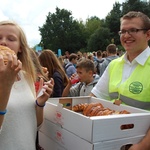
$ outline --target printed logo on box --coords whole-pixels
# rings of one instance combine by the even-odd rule
[[[64,145],[62,134],[60,131],[56,131],[56,136],[57,142],[59,142]]]
[[[55,119],[54,119],[56,123],[61,124],[59,125],[63,125],[63,120],[62,122],[63,118],[62,113],[58,111],[56,111],[55,115]]]

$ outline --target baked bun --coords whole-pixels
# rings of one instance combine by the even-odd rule
[[[5,46],[0,45],[0,55],[2,55],[4,60],[4,62],[6,65],[8,61],[7,54],[8,53],[9,53],[13,55],[16,55],[14,51],[9,48]]]
[[[76,104],[78,105],[73,106],[72,110],[76,112],[80,112],[84,110],[88,105],[88,103],[79,103],[81,104]]]

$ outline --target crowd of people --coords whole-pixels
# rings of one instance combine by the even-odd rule
[[[57,56],[52,50],[46,49],[41,52],[41,54],[36,54],[35,51],[28,46],[26,37],[23,31],[19,25],[11,21],[4,21],[0,22],[0,45],[8,47],[15,52],[16,55],[6,54],[8,60],[6,65],[4,62],[4,57],[0,54],[0,146],[2,150],[9,149],[24,150],[31,149],[29,150],[42,149],[39,145],[38,136],[38,130],[42,124],[43,120],[43,110],[47,100],[53,97],[92,96],[108,100],[118,100],[123,104],[147,110],[150,110],[150,93],[149,95],[150,85],[148,81],[149,73],[150,49],[148,43],[150,39],[150,19],[144,13],[131,11],[123,16],[120,20],[120,29],[119,34],[121,43],[125,50],[125,54],[118,53],[116,45],[111,43],[106,47],[106,50],[98,50],[89,54],[80,52],[70,54],[67,50],[64,56],[57,57]],[[143,139],[138,143],[131,146],[129,150],[150,150],[150,129]],[[132,90],[129,89],[132,85]],[[137,90],[140,86],[141,88]]]

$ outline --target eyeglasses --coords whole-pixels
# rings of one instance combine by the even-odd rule
[[[125,35],[127,33],[130,35],[135,35],[137,32],[142,31],[147,31],[149,29],[140,29],[132,28],[128,30],[122,30],[118,32],[119,35],[122,36],[120,35]]]

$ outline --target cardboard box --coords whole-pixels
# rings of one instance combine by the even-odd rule
[[[116,140],[124,138],[128,138],[137,136],[141,135],[145,135],[145,134],[149,128],[150,124],[150,113],[147,111],[128,106],[122,105],[118,106],[113,104],[112,102],[92,97],[73,97],[71,98],[61,98],[49,99],[45,107],[45,119],[46,119],[62,126],[63,128],[84,139],[91,143],[94,143],[104,141]],[[119,110],[117,111],[126,110],[132,113],[131,114],[113,115],[107,116],[87,117],[79,113],[70,110],[71,107],[79,103],[90,103],[93,102],[101,102],[104,106],[114,110]],[[132,124],[134,128],[123,130],[121,129],[121,125]],[[64,106],[70,107],[69,108],[69,109],[63,107]],[[61,102],[62,104],[59,103]]]
[[[141,138],[143,138],[143,135],[138,136],[134,137],[120,139],[107,141],[103,142],[103,141],[101,142],[91,143],[83,139],[68,131],[62,128],[60,125],[52,123],[52,122],[45,119],[44,123],[41,129],[40,130],[40,134],[42,134],[49,138],[50,141],[54,141],[58,144],[56,145],[60,145],[65,148],[63,149],[70,150],[126,150],[128,149],[124,148],[125,146],[134,144],[140,141]],[[45,144],[46,146],[49,141],[47,140]],[[44,150],[48,150],[50,149],[46,149]],[[42,146],[44,146],[43,144]]]
[[[45,150],[65,150],[65,148],[61,146],[57,143],[41,132],[39,132],[39,143],[44,149]]]

